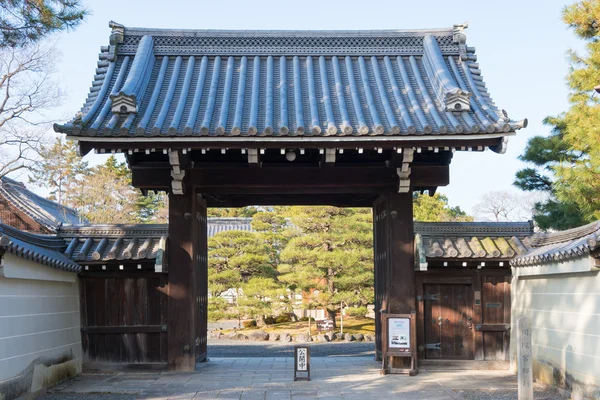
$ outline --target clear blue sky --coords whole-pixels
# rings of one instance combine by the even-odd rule
[[[107,21],[112,20],[128,26],[167,28],[234,29],[401,29],[449,27],[456,23],[468,22],[467,44],[475,47],[485,82],[496,104],[507,111],[512,119],[529,118],[529,126],[510,139],[507,154],[499,155],[489,151],[480,154],[456,152],[451,166],[451,184],[439,190],[449,196],[451,204],[470,211],[486,191],[510,189],[515,173],[523,165],[517,160],[530,136],[549,132],[540,122],[545,116],[559,113],[567,108],[567,90],[565,82],[568,66],[565,55],[569,47],[581,49],[582,45],[561,21],[561,11],[567,2],[554,0],[508,0],[497,2],[477,0],[464,1],[432,0],[427,1],[383,0],[356,1],[352,0],[306,0],[296,1],[274,0],[232,1],[146,0],[84,0],[92,13],[85,23],[73,32],[58,35],[58,48],[63,54],[58,66],[59,76],[68,95],[57,113],[73,116],[86,98],[93,77],[100,46],[107,45],[110,32]]]

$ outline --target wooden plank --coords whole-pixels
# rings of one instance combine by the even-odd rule
[[[155,325],[135,325],[131,326],[118,325],[114,326],[91,326],[83,327],[81,330],[89,335],[100,334],[119,334],[142,333],[157,333],[164,332],[167,326]]]
[[[504,301],[504,323],[510,326],[511,322],[511,276],[507,275],[505,278]],[[503,360],[509,360],[510,337],[511,331],[506,329],[503,336],[503,350],[504,356]]]
[[[414,255],[413,207],[412,193],[386,193],[388,215],[391,217],[386,220],[389,226],[389,254],[387,299],[388,297],[388,312],[396,314],[407,314],[416,313]]]
[[[168,257],[169,264],[168,303],[168,362],[170,370],[179,371],[195,371],[195,341],[196,307],[195,294],[196,264],[194,258],[194,247],[192,238],[197,222],[194,210],[194,192],[188,189],[184,195],[169,195],[169,235],[168,244],[169,248]]]
[[[430,359],[437,359],[442,358],[442,334],[441,327],[439,324],[439,317],[442,317],[442,312],[440,300],[424,300],[425,318],[425,358]],[[424,292],[426,297],[436,296],[441,299],[440,284],[426,284]],[[438,349],[427,345],[439,344]]]
[[[418,358],[420,359],[425,357],[425,316],[425,305],[424,301],[418,301],[417,304],[417,316],[416,320],[417,326],[417,340]],[[418,273],[416,275],[416,292],[417,298],[423,298],[424,294],[424,289],[423,276]]]
[[[195,290],[197,299],[196,340],[195,352],[196,362],[206,361],[207,357],[208,292],[208,248],[207,225],[208,222],[206,202],[197,196],[195,200],[196,214],[198,223],[195,231],[196,239],[195,257],[196,263],[196,277],[195,282],[196,286]]]
[[[473,290],[474,294],[472,322],[474,331],[474,346],[475,350],[474,355],[474,360],[479,361],[484,360],[484,353],[483,332],[475,330],[474,326],[482,324],[483,319],[481,302],[482,304],[482,290],[481,277],[479,273],[476,273],[473,277]],[[479,299],[478,303],[474,300],[478,298]]]
[[[261,138],[257,141],[250,143],[246,137],[233,137],[209,142],[192,140],[172,140],[157,142],[150,138],[144,138],[144,141],[122,140],[115,138],[107,138],[100,143],[88,140],[84,137],[80,137],[78,142],[82,155],[94,149],[100,148],[108,150],[124,150],[160,148],[185,149],[190,148],[194,151],[204,148],[218,149],[267,148],[280,149],[282,146],[288,148],[342,148],[354,150],[358,147],[373,148],[374,142],[371,137],[349,140],[337,137],[329,138],[321,137],[293,139],[283,141],[279,138]],[[401,140],[390,136],[382,145],[391,150],[394,147],[406,148],[413,147],[420,147],[425,149],[429,147],[461,147],[468,146],[472,147],[485,146],[492,147],[501,145],[502,138],[455,139],[449,137],[444,139],[432,140],[425,137],[418,137]]]
[[[477,326],[477,330],[484,332],[503,332],[510,331],[510,324],[480,324]]]

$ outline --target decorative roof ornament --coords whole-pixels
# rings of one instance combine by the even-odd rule
[[[123,86],[117,94],[109,96],[112,101],[111,112],[120,114],[137,113],[139,109],[138,99],[140,102],[150,80],[155,60],[153,49],[154,42],[152,36],[146,35],[141,39],[129,73]]]
[[[445,62],[440,48],[435,36],[431,35],[424,36],[424,52],[423,61],[426,73],[434,89],[436,95],[440,104],[444,106],[446,111],[461,112],[466,111],[470,111],[470,101],[471,93],[461,89],[453,78]]]
[[[468,23],[464,22],[466,23],[460,24],[455,24],[453,27],[453,42],[459,45],[459,55],[460,61],[467,61],[467,50],[466,41],[467,37],[465,31],[466,28],[468,28]]]
[[[110,46],[109,48],[108,61],[115,61],[117,57],[117,48],[119,44],[123,43],[125,34],[125,28],[124,26],[113,21],[109,21],[109,26],[112,30],[109,40]]]

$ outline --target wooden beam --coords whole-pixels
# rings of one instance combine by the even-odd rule
[[[226,169],[212,168],[208,169],[198,168],[187,169],[188,183],[203,193],[308,193],[333,193],[337,192],[354,193],[380,193],[393,190],[398,184],[398,177],[394,168],[357,166],[355,167],[309,168],[304,167],[292,168],[250,168]],[[169,189],[171,182],[171,174],[168,168],[133,166],[132,171],[132,186],[144,189]],[[413,187],[428,187],[443,186],[449,184],[449,165],[416,165],[412,167],[411,180]]]
[[[195,289],[196,270],[193,243],[194,231],[197,227],[193,204],[194,198],[193,190],[186,190],[185,195],[169,195],[169,236],[168,243],[169,249],[168,256],[169,272],[168,295],[168,326],[167,349],[169,370],[178,371],[194,371],[196,362],[195,351],[195,338],[196,310]]]
[[[272,206],[283,205],[326,205],[340,207],[371,207],[374,201],[378,196],[375,194],[338,193],[339,194],[302,194],[229,194],[225,195],[221,194],[205,194],[206,201],[208,207],[242,207],[252,205]]]
[[[375,140],[371,137],[366,136],[357,140],[344,140],[344,138],[314,138],[298,137],[291,140],[284,139],[284,141],[270,138],[255,138],[259,141],[249,142],[247,137],[232,138],[215,141],[205,141],[202,137],[183,139],[178,137],[152,138],[143,138],[139,141],[131,138],[107,138],[101,141],[88,140],[84,137],[77,137],[80,148],[81,154],[85,154],[94,149],[117,150],[124,151],[138,149],[162,149],[166,148],[199,150],[204,148],[217,149],[246,149],[250,148],[273,149],[279,149],[283,147],[291,149],[326,148],[338,148],[353,150],[360,148],[369,149],[376,147],[387,149],[417,147],[426,150],[431,147],[442,149],[446,147],[470,147],[476,149],[480,147],[497,147],[502,145],[503,137],[485,138],[480,135],[475,138],[469,138],[462,134],[460,139],[454,139],[450,134],[447,138],[432,140],[423,136],[400,140],[394,137],[388,137],[385,141]]]
[[[136,325],[134,326],[92,326],[82,327],[81,331],[88,334],[119,334],[152,333],[158,333],[167,332],[167,325]]]

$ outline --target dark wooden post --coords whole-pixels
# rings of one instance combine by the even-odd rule
[[[199,325],[205,316],[200,315],[198,296],[206,297],[206,293],[198,294],[201,288],[198,281],[202,276],[199,272],[201,268],[201,263],[206,261],[206,240],[199,237],[201,225],[206,227],[206,207],[197,203],[194,191],[188,188],[183,195],[169,195],[169,228],[168,251],[169,296],[168,303],[168,364],[170,370],[183,371],[194,371],[201,341]]]
[[[382,342],[380,311],[397,314],[408,314],[416,312],[414,258],[414,241],[412,193],[386,193],[376,200],[374,204],[374,246],[375,268],[375,302],[376,324],[376,349],[377,359],[381,359]]]

